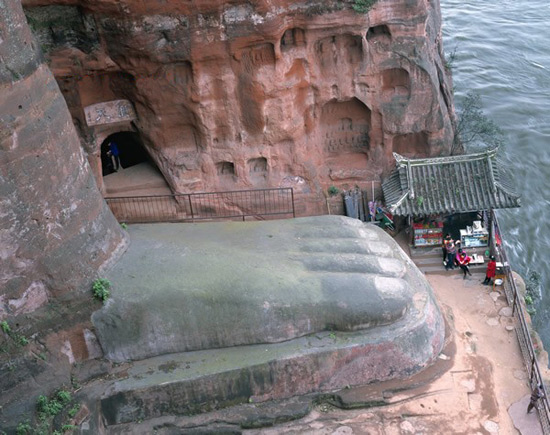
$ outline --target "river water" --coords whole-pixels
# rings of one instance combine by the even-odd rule
[[[441,0],[445,52],[450,54],[456,47],[456,56],[452,65],[456,106],[460,107],[461,101],[469,90],[481,95],[485,114],[499,125],[506,135],[506,143],[500,153],[504,164],[510,169],[518,192],[522,198],[522,208],[512,210],[502,210],[497,213],[506,241],[505,247],[513,268],[526,277],[530,270],[540,273],[542,281],[540,298],[536,302],[536,313],[533,318],[535,327],[541,335],[546,350],[550,350],[550,232],[549,227],[550,211],[550,38],[548,31],[550,20],[550,0]]]

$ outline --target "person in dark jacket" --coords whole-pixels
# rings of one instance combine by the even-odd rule
[[[455,262],[456,252],[456,247],[453,240],[449,241],[446,246],[447,256],[447,262],[445,266],[446,271],[447,270],[456,268],[455,267],[454,262]]]
[[[121,168],[119,151],[116,142],[112,141],[109,144],[109,150],[107,154],[111,159],[113,164],[113,168],[115,172],[119,169]]]
[[[527,413],[531,413],[532,409],[537,405],[538,400],[544,397],[546,397],[545,396],[542,384],[538,384],[531,394],[530,401],[527,409]]]
[[[494,256],[490,256],[490,260],[487,266],[486,275],[485,279],[482,283],[482,284],[487,285],[491,284],[491,280],[495,278],[496,272],[496,263],[495,258]]]
[[[451,235],[447,233],[443,241],[442,248],[443,258],[443,262],[446,267],[447,259],[447,247],[448,243],[452,242],[452,240]]]

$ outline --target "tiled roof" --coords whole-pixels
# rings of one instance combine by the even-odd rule
[[[382,185],[386,205],[393,214],[404,216],[415,216],[435,214],[447,214],[494,209],[520,207],[520,197],[512,191],[509,181],[502,173],[496,158],[497,148],[480,153],[436,158],[408,159],[394,152],[397,167]]]

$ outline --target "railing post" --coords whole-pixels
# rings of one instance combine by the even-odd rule
[[[291,194],[292,211],[293,217],[294,218],[296,217],[295,210],[294,196],[293,192],[293,188],[290,188]]]
[[[516,311],[517,308],[516,308],[518,300],[518,296],[517,291],[514,291],[514,297],[512,307],[512,315],[514,315]]]
[[[192,203],[191,196],[192,195],[188,194],[189,203],[191,215],[192,222],[194,222],[194,213]]]
[[[203,193],[118,197],[106,198],[107,203],[118,220],[131,223],[146,222],[157,222],[182,220],[194,222],[198,220],[209,219],[239,218],[244,221],[250,216],[260,219],[269,216],[283,215],[296,217],[295,201],[293,188],[279,188]],[[172,209],[175,204],[176,215],[172,217]],[[186,210],[184,218],[180,213],[180,209]],[[185,199],[187,195],[188,209],[185,209]]]

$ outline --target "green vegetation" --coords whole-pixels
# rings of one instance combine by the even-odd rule
[[[38,416],[41,421],[50,417],[54,417],[59,414],[64,407],[71,401],[71,393],[65,390],[60,390],[50,399],[43,395],[39,396],[37,402],[37,406]]]
[[[449,53],[445,55],[445,67],[447,70],[451,70],[453,67],[454,63],[456,59],[457,48],[455,45],[455,48]]]
[[[9,334],[11,331],[11,329],[7,321],[4,321],[0,322],[0,327],[4,333]]]
[[[16,338],[16,344],[20,346],[25,346],[29,343],[28,339],[24,336],[22,335],[18,335]]]
[[[19,423],[16,429],[16,435],[30,435],[32,430],[32,426],[31,426],[29,421],[27,421]]]
[[[80,409],[80,405],[79,403],[75,403],[69,410],[68,413],[67,413],[70,418],[74,418]]]
[[[74,390],[78,390],[80,387],[80,385],[78,381],[74,375],[71,375],[71,385]]]
[[[484,146],[494,147],[502,145],[504,141],[504,136],[502,130],[490,119],[483,113],[482,107],[482,103],[480,95],[473,92],[469,92],[462,102],[461,107],[458,111],[458,121],[455,130],[455,135],[452,147],[452,151],[458,150],[461,145],[468,148],[476,147],[486,147]]]
[[[128,229],[128,225],[125,223],[120,223],[120,225],[122,228],[122,229],[126,230]]]
[[[29,342],[27,338],[23,335],[14,332],[11,328],[7,321],[2,321],[0,324],[0,329],[12,339],[16,346],[21,347],[27,345]],[[8,353],[8,348],[2,347],[1,351]]]
[[[328,188],[329,189],[327,191],[330,197],[337,195],[340,191],[336,186],[332,185]]]
[[[63,412],[71,402],[72,396],[68,390],[61,389],[50,398],[44,395],[39,396],[36,403],[36,422],[33,426],[28,420],[19,424],[16,429],[16,435],[22,435],[63,434],[67,431],[75,429],[73,425],[67,423],[66,421],[57,423],[58,430],[54,430],[54,418]],[[73,418],[80,408],[80,404],[76,403],[67,411],[68,418]]]
[[[111,285],[110,281],[104,278],[99,278],[94,281],[92,286],[93,296],[100,301],[105,302],[109,298]]]
[[[352,7],[355,12],[362,13],[367,13],[373,6],[375,4],[377,0],[353,0],[353,2]]]

